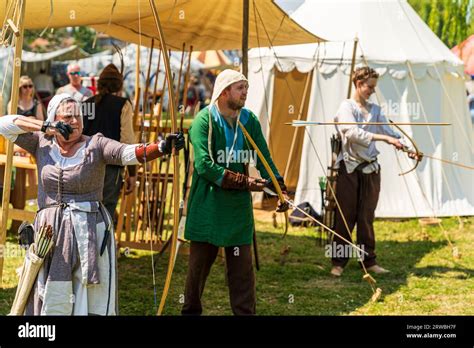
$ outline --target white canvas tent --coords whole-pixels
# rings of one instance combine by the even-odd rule
[[[249,55],[249,73],[250,87],[247,105],[259,115],[262,126],[268,137],[273,155],[281,159],[276,161],[280,171],[285,171],[293,129],[282,123],[297,118],[300,104],[304,101],[302,118],[315,121],[332,121],[340,103],[347,95],[354,37],[358,37],[357,65],[367,63],[381,73],[374,101],[382,105],[389,116],[395,121],[450,122],[452,127],[404,127],[423,152],[470,165],[474,164],[472,128],[467,106],[462,62],[439,40],[405,0],[382,1],[370,0],[337,1],[312,0],[306,2],[292,15],[293,19],[313,33],[334,42],[252,49]],[[401,177],[397,174],[410,168],[413,164],[404,153],[397,153],[386,144],[378,144],[382,169],[382,187],[376,217],[396,217],[474,215],[474,187],[472,171],[442,164],[425,158],[416,171]],[[296,190],[296,203],[309,202],[319,211],[321,200],[318,178],[323,176],[330,161],[329,137],[335,132],[333,127],[309,127],[299,135],[288,176],[290,183]],[[306,78],[312,72],[306,101],[302,96]],[[322,163],[323,170],[316,155],[315,147]]]

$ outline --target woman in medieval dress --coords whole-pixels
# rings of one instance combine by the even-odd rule
[[[90,137],[82,135],[83,125],[80,104],[65,93],[56,96],[49,102],[46,121],[36,120],[15,114],[0,118],[0,134],[26,150],[36,158],[38,174],[38,211],[34,222],[35,232],[44,224],[52,225],[54,234],[54,247],[45,260],[36,280],[25,310],[25,315],[117,315],[116,255],[112,219],[101,202],[106,165],[132,165],[155,159],[165,154],[171,153],[173,146],[178,152],[184,145],[183,133],[171,134],[164,140],[158,143],[128,145],[106,138],[100,133]]]

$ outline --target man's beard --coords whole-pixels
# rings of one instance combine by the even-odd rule
[[[238,101],[232,100],[228,100],[227,103],[227,107],[232,110],[234,110],[236,111],[241,109],[244,105],[245,104]]]

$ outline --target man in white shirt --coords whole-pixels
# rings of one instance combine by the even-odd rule
[[[66,93],[73,97],[73,98],[79,102],[82,102],[89,97],[93,95],[92,91],[82,85],[82,81],[81,72],[79,65],[75,64],[70,64],[67,68],[67,73],[70,83],[58,89],[57,94]]]

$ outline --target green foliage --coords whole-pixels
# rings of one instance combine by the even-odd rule
[[[473,7],[470,0],[408,0],[409,3],[419,15],[428,25],[431,29],[450,49],[464,40],[470,35],[474,33],[474,20],[472,14]]]
[[[47,30],[40,38],[47,40],[48,44],[45,46],[39,46],[32,48],[31,45],[34,41],[40,37],[42,30],[25,30],[24,43],[24,49],[36,52],[46,52],[53,51],[71,44],[76,44],[85,51],[92,54],[99,51],[98,47],[93,48],[93,43],[96,33],[92,28],[82,26],[81,27],[53,29]],[[70,40],[71,36],[73,40]]]
[[[76,44],[80,47],[85,51],[89,53],[95,53],[99,51],[98,47],[93,47],[93,43],[96,35],[96,31],[88,27],[82,26],[80,27],[75,27],[73,36]]]
[[[41,53],[50,51],[55,50],[59,48],[64,47],[64,41],[70,36],[66,28],[59,29],[50,29],[45,32],[40,38],[44,39],[48,41],[48,46],[38,46],[34,48],[29,47],[35,40],[39,38],[43,30],[25,30],[24,35],[24,39],[23,48],[27,50]]]
[[[436,33],[438,33],[440,28],[440,15],[439,17],[440,12],[439,9],[442,5],[442,3],[437,0],[432,0],[431,3],[431,10],[429,11],[428,22],[427,22],[430,28]]]

